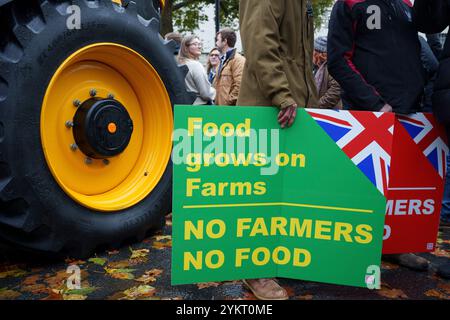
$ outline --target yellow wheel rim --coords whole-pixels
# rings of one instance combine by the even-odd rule
[[[47,163],[56,181],[69,196],[80,204],[91,209],[108,212],[126,209],[138,203],[150,194],[159,182],[167,166],[171,152],[171,135],[173,127],[173,117],[170,99],[164,84],[156,71],[149,62],[138,53],[128,47],[111,43],[99,43],[82,48],[70,56],[58,69],[52,78],[45,94],[41,112],[41,140]],[[133,122],[134,129],[129,144],[124,152],[105,161],[87,158],[79,149],[75,149],[72,128],[66,124],[73,120],[77,109],[75,101],[85,101],[90,98],[91,89],[95,89],[97,97],[105,98],[111,94],[124,105]],[[107,130],[115,131],[116,127],[112,123]]]

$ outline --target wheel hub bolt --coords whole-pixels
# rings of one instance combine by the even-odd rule
[[[95,89],[91,89],[89,93],[91,97],[95,97],[97,94],[97,90]]]
[[[78,99],[77,99],[73,101],[73,105],[76,107],[79,107],[81,105],[81,101]]]
[[[85,163],[88,165],[92,164],[93,160],[91,159],[93,158],[87,157],[86,156]]]
[[[68,128],[73,128],[74,124],[72,121],[69,120],[65,122],[65,126]]]
[[[77,144],[74,143],[73,145],[72,143],[70,147],[72,151],[76,151],[78,148]]]
[[[109,100],[110,99],[114,99],[115,98],[114,94],[110,93],[108,95]]]
[[[109,165],[110,163],[111,162],[107,159],[103,159],[104,166],[105,165]]]

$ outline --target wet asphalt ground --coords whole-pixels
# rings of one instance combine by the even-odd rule
[[[194,285],[171,286],[170,281],[171,253],[171,220],[167,218],[166,225],[162,231],[140,243],[125,246],[118,250],[101,252],[88,259],[82,260],[69,259],[51,260],[29,255],[3,248],[0,252],[0,300],[118,300],[255,300],[254,296],[244,287],[240,281],[203,283]],[[279,279],[279,283],[287,289],[292,300],[341,300],[346,299],[369,300],[404,300],[415,299],[450,300],[450,281],[437,276],[435,272],[439,264],[450,264],[450,227],[440,228],[437,250],[432,253],[420,254],[431,262],[430,269],[426,272],[416,272],[388,262],[382,262],[381,290],[375,290],[288,279]],[[66,272],[69,266],[79,267],[81,278],[81,289],[69,289],[67,285],[70,275]]]

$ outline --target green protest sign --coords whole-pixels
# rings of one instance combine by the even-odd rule
[[[366,274],[380,263],[386,199],[304,109],[299,109],[297,119],[292,128],[281,130],[276,120],[277,109],[265,107],[220,107],[176,106],[173,157],[174,167],[172,285],[203,282],[272,277],[282,277],[366,287]]]

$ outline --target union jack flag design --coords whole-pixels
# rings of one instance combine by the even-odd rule
[[[383,195],[387,195],[388,188],[392,146],[394,127],[393,114],[373,112],[358,112],[309,109],[308,112],[322,128],[336,143],[352,161],[378,189]]]
[[[445,133],[442,128],[435,119],[432,114],[417,113],[412,115],[398,117],[399,121],[408,132],[411,137],[442,178],[445,177],[446,171],[446,161],[449,150]]]

